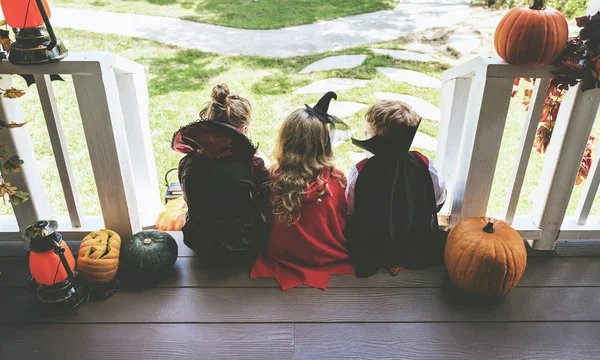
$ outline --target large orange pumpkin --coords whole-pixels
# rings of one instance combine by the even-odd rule
[[[121,243],[121,238],[116,232],[104,229],[90,233],[82,240],[78,254],[78,269],[85,279],[94,283],[106,283],[111,281],[115,278],[118,268]]]
[[[537,66],[549,65],[559,56],[566,46],[568,35],[568,28],[567,21],[561,13],[551,7],[544,7],[544,0],[535,0],[532,6],[525,5],[510,10],[499,23],[495,31],[494,44],[496,51],[503,60],[511,64]]]
[[[523,239],[511,226],[502,221],[484,217],[475,217],[462,220],[449,232],[445,250],[445,263],[450,277],[453,283],[467,293],[478,296],[495,297],[506,295],[511,289],[515,287],[525,271],[527,255]]]
[[[181,231],[182,228],[185,222],[185,217],[188,211],[187,205],[182,196],[178,198],[168,202],[163,210],[159,215],[155,223],[156,229],[163,231]]]

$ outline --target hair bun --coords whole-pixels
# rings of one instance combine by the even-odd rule
[[[230,94],[229,87],[225,84],[222,84],[218,85],[213,88],[211,98],[212,96],[213,101],[218,103],[222,105],[225,105],[227,101],[227,98]]]

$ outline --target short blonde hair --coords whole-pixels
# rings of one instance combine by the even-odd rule
[[[418,125],[421,117],[407,104],[401,101],[393,100],[383,100],[371,106],[367,111],[365,115],[366,121],[372,125],[375,131],[375,134],[382,135],[388,135],[391,130],[399,128],[414,127]]]

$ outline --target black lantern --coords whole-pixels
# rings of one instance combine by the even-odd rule
[[[43,220],[29,225],[25,231],[25,236],[30,239],[30,247],[29,266],[32,277],[36,286],[36,298],[43,304],[58,308],[72,308],[77,306],[83,298],[80,290],[74,281],[75,260],[69,248],[63,240],[61,234],[56,232],[58,225],[56,221],[50,220]]]

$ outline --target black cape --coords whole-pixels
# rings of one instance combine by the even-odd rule
[[[202,263],[206,265],[226,266],[238,264],[251,264],[258,253],[264,249],[270,232],[268,200],[269,200],[268,172],[262,159],[256,156],[257,149],[247,137],[234,127],[214,121],[198,121],[183,127],[174,134],[171,148],[186,155],[179,162],[178,173],[184,199],[188,206],[185,225],[182,230],[185,244],[196,252]]]
[[[443,256],[446,234],[439,229],[435,196],[432,180],[427,166],[418,155],[408,152],[418,127],[400,129],[391,136],[377,135],[365,141],[352,140],[355,145],[374,154],[365,164],[359,174],[355,187],[354,199],[355,211],[345,231],[348,240],[347,244],[357,277],[367,277],[373,275],[381,268],[389,270],[397,266],[412,269],[420,269],[443,263]]]

